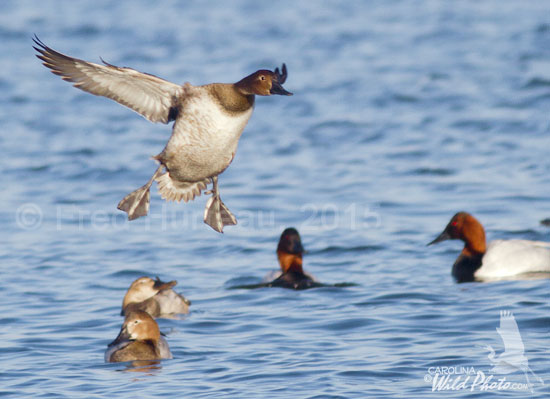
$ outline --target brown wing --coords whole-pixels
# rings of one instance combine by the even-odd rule
[[[131,311],[135,311],[139,310],[147,313],[154,318],[159,317],[161,313],[161,309],[159,304],[155,296],[154,296],[144,301],[137,303],[129,303],[126,307],[122,309],[121,314],[123,316],[128,315]]]
[[[111,362],[121,362],[137,360],[152,360],[159,359],[160,357],[152,343],[148,341],[133,341],[127,345],[123,348],[114,352],[111,356],[109,360]]]
[[[39,54],[35,55],[55,74],[60,75],[62,79],[73,83],[74,87],[95,95],[107,97],[133,110],[153,122],[168,123],[177,116],[177,101],[183,94],[183,87],[149,74],[139,72],[130,68],[114,66],[103,61],[105,65],[100,65],[64,55],[46,46],[36,35],[33,40],[37,47],[32,46]]]

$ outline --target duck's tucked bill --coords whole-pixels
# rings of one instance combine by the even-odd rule
[[[102,65],[67,56],[48,47],[35,35],[34,42],[37,56],[47,68],[64,80],[73,83],[74,87],[95,95],[107,97],[133,110],[152,122],[174,123],[171,136],[162,152],[153,158],[160,164],[148,182],[122,199],[117,207],[128,214],[128,219],[132,220],[148,214],[150,198],[150,187],[156,180],[161,197],[168,201],[191,201],[212,183],[212,189],[205,193],[212,195],[205,207],[204,222],[220,233],[224,226],[237,224],[237,220],[221,200],[218,185],[218,177],[231,163],[235,155],[240,137],[252,113],[256,95],[293,95],[282,87],[287,77],[287,69],[285,64],[273,71],[259,70],[235,83],[215,83],[199,86],[174,84],[150,74],[142,73],[130,68],[115,66],[106,62]]]
[[[189,311],[189,305],[192,303],[182,295],[177,293],[172,288],[178,283],[175,281],[165,282],[161,281],[157,276],[155,280],[149,277],[140,277],[133,282],[124,296],[121,313],[122,316],[133,310],[140,310],[145,311],[155,318],[175,318],[179,314],[187,314]]]

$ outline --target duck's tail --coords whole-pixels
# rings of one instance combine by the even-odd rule
[[[206,189],[207,185],[210,181],[209,178],[196,182],[184,182],[173,180],[170,176],[168,171],[155,179],[158,185],[158,189],[162,198],[168,201],[176,201],[178,202],[182,200],[186,202],[194,200],[195,197],[200,195],[202,191]]]

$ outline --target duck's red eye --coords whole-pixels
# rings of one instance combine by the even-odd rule
[[[451,224],[453,226],[457,226],[457,221],[452,221]]]

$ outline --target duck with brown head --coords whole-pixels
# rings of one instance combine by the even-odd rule
[[[106,63],[102,65],[67,56],[48,47],[35,36],[34,40],[37,56],[53,73],[70,82],[77,88],[95,95],[107,97],[133,110],[152,122],[174,123],[171,136],[162,152],[153,158],[160,164],[150,179],[145,185],[124,197],[117,207],[128,214],[128,219],[132,220],[148,214],[150,198],[150,187],[156,180],[161,197],[168,201],[191,201],[205,190],[208,184],[212,183],[212,189],[204,193],[213,195],[206,204],[203,221],[220,233],[225,225],[235,225],[237,220],[221,200],[218,187],[218,177],[230,164],[234,158],[240,137],[252,114],[255,96],[293,95],[282,87],[287,77],[287,69],[283,63],[282,74],[277,67],[274,71],[259,70],[235,83],[215,83],[199,86],[174,84],[150,74],[142,73],[127,67],[119,67]]]
[[[304,272],[302,258],[305,251],[303,247],[299,233],[295,228],[287,228],[282,232],[277,249],[277,255],[281,271],[281,275],[266,285],[276,287],[280,287],[300,290],[310,288],[321,286],[312,276]]]
[[[452,273],[457,282],[485,281],[515,278],[521,278],[521,275],[529,274],[530,278],[534,278],[533,273],[544,279],[550,271],[550,243],[537,241],[521,240],[496,240],[486,245],[485,230],[480,222],[468,212],[458,212],[451,219],[441,234],[427,245],[431,245],[447,240],[458,239],[464,241],[464,246],[459,256],[453,264]]]
[[[274,71],[266,70],[259,70],[235,83],[233,86],[243,94],[248,96],[259,95],[265,96],[276,95],[293,95],[282,87],[286,80],[288,75],[286,65],[282,64],[282,74],[277,66]]]
[[[105,353],[105,362],[121,362],[143,360],[171,359],[172,357],[168,344],[161,334],[157,323],[148,313],[140,310],[127,312],[124,322],[118,335],[113,342],[110,343]]]
[[[121,316],[132,310],[141,310],[145,311],[155,318],[175,318],[179,315],[188,313],[191,302],[182,295],[177,293],[172,288],[178,283],[174,280],[169,282],[162,282],[158,277],[154,280],[148,277],[140,277],[133,282],[124,296],[122,305]]]

